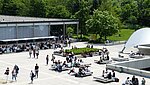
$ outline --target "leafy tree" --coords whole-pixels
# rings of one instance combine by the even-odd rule
[[[138,22],[137,20],[138,14],[138,6],[137,1],[133,0],[122,0],[121,5],[121,11],[120,15],[121,19],[125,25],[131,26],[129,27],[135,29],[137,28],[135,27]]]
[[[30,0],[30,16],[39,17],[46,17],[46,4],[44,0]]]
[[[5,0],[3,1],[2,10],[2,14],[7,15],[13,15],[26,16],[29,11],[26,9],[28,9],[24,3],[20,0]]]
[[[91,6],[89,2],[85,0],[80,0],[79,2],[79,6],[80,10],[79,11],[75,13],[76,14],[71,17],[79,19],[79,23],[80,21],[79,25],[79,29],[81,32],[81,34],[87,34],[87,30],[85,26],[87,24],[85,23],[90,17],[89,13],[90,15],[90,8]],[[82,36],[81,35],[81,37],[82,37]]]
[[[62,5],[59,5],[54,7],[50,7],[49,6],[48,11],[47,15],[48,13],[47,17],[60,18],[69,18],[70,17],[70,13],[66,8],[66,7]]]
[[[74,29],[72,27],[68,27],[67,30],[67,34],[69,37],[72,36],[73,32],[74,34]]]
[[[79,0],[68,0],[67,3],[66,8],[67,6],[67,8],[72,14],[73,15],[77,12],[78,12],[80,8],[79,7],[79,2],[80,4]]]
[[[0,0],[0,15],[2,13],[3,1],[4,0]]]
[[[118,18],[114,17],[112,14],[107,11],[103,11],[95,10],[93,15],[90,19],[86,21],[86,26],[88,27],[90,32],[94,33],[99,34],[101,40],[104,36],[105,41],[107,38],[107,36],[110,36],[118,32],[119,30],[120,23]]]
[[[138,10],[139,16],[136,18],[138,18],[137,21],[138,19],[138,24],[142,26],[146,26],[150,27],[150,23],[149,25],[150,19],[150,0],[136,0],[138,3]]]

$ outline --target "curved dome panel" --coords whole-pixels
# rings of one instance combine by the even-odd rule
[[[150,28],[144,28],[140,29],[134,32],[130,37],[125,45],[126,49],[128,47],[132,47],[140,45],[143,45],[150,44]]]

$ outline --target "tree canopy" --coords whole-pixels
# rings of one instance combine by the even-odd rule
[[[118,19],[112,15],[112,14],[107,11],[103,11],[95,10],[93,15],[90,19],[86,21],[86,25],[89,29],[89,32],[92,32],[94,34],[99,34],[101,40],[104,36],[105,41],[107,38],[107,36],[110,36],[118,32],[119,28],[119,19]]]

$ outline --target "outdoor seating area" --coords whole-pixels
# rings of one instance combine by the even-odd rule
[[[23,52],[20,54],[14,54],[17,55],[23,56],[24,60],[27,60],[28,63],[32,63],[34,64],[38,62],[38,64],[40,68],[39,78],[44,80],[44,77],[41,75],[43,75],[47,78],[49,75],[51,78],[58,79],[62,79],[63,83],[67,80],[67,82],[80,82],[80,81],[85,82],[85,80],[92,85],[95,83],[97,85],[104,83],[106,83],[106,85],[111,85],[109,84],[115,85],[122,84],[122,80],[123,81],[126,79],[120,76],[121,75],[124,73],[120,74],[120,72],[109,70],[104,70],[102,74],[103,75],[98,76],[100,71],[102,71],[102,69],[106,69],[105,65],[102,65],[104,64],[115,63],[111,61],[112,57],[112,53],[110,56],[111,51],[110,47],[106,48],[107,47],[98,47],[102,49],[97,52],[98,56],[90,57],[85,58],[81,57],[80,58],[72,52],[67,54],[66,57],[61,57],[57,54],[61,54],[63,53],[65,49],[71,49],[71,47],[67,46],[69,47],[54,48],[56,49],[39,50],[40,52],[38,59],[33,59],[32,54],[30,58],[29,59],[26,55],[28,52]],[[48,54],[52,55],[51,56],[49,60],[50,60],[48,65],[42,62],[46,60],[45,59],[44,57]],[[22,66],[24,67],[19,66],[22,71],[27,69],[21,69],[30,65],[24,66]],[[126,58],[127,56],[124,57],[121,53],[119,58]],[[84,48],[86,45],[83,44],[83,46],[79,46],[78,48]],[[42,80],[36,79],[35,78],[35,82],[38,82]],[[47,82],[51,81],[52,82],[48,77],[48,81]],[[101,65],[98,65],[94,63],[102,64]],[[94,81],[93,82],[91,78],[93,78]],[[20,80],[16,81],[19,82],[20,82]],[[119,62],[121,61],[117,61],[115,62]],[[17,78],[20,78],[20,74],[19,77]],[[75,44],[77,45],[76,47],[79,45]],[[25,54],[25,55],[23,55],[21,54]],[[21,62],[19,62],[19,63],[23,63]],[[0,62],[1,64],[1,59]],[[18,63],[18,60],[17,63],[19,65]],[[98,81],[100,82],[95,82]],[[14,57],[16,57],[15,55]],[[5,62],[7,62],[6,60]],[[31,67],[30,69],[32,69]],[[78,81],[76,81],[77,79]],[[74,83],[72,84],[74,85]],[[86,84],[88,83],[84,83]],[[103,49],[103,52],[102,50]],[[30,53],[30,50],[29,51]],[[30,62],[31,61],[33,62]],[[115,75],[116,74],[118,75]],[[79,78],[76,78],[77,77]],[[87,78],[84,78],[85,77]],[[69,78],[69,81],[68,80]]]
[[[105,72],[105,70],[103,70],[102,76],[93,77],[94,80],[104,83],[117,82],[119,82],[119,80],[116,76],[115,71],[112,70],[112,72],[108,72],[107,68]]]

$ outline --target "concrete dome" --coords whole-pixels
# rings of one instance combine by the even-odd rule
[[[150,45],[150,28],[146,27],[148,28],[142,28],[136,31],[132,34],[128,40],[125,45],[125,48],[138,46],[143,45]]]

